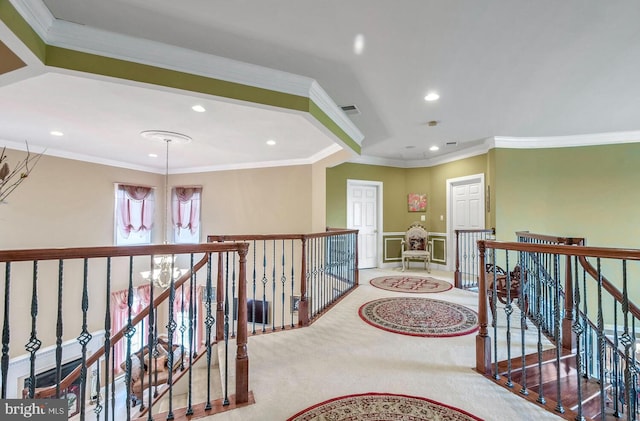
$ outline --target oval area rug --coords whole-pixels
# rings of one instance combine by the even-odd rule
[[[465,335],[478,331],[478,320],[476,312],[463,306],[445,301],[413,297],[394,297],[374,300],[360,306],[359,315],[364,321],[373,326],[390,332],[414,336],[431,337],[448,337]]]
[[[370,284],[378,288],[390,291],[400,292],[423,293],[434,293],[446,291],[452,289],[453,285],[448,282],[430,277],[404,276],[384,276],[382,277],[377,277],[370,280]]]
[[[385,393],[368,393],[366,394],[350,395],[331,399],[312,406],[287,419],[287,421],[322,421],[326,420],[337,421],[357,420],[394,421],[468,421],[472,420],[481,421],[483,420],[462,410],[425,398]]]

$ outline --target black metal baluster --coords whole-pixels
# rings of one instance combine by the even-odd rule
[[[230,404],[228,396],[228,386],[229,377],[228,372],[229,358],[229,294],[225,293],[224,313],[224,357],[225,363],[224,371],[225,369],[224,380],[224,392],[223,405],[226,406]],[[226,251],[225,256],[226,260],[225,265],[225,292],[229,289],[229,253]]]
[[[25,347],[30,354],[30,373],[28,381],[28,397],[33,400],[36,385],[35,384],[35,372],[36,352],[41,348],[41,342],[37,336],[37,326],[38,304],[37,282],[38,280],[38,261],[33,261],[33,268],[32,292],[31,307],[31,318],[32,324],[30,340],[28,342]],[[7,294],[10,291],[6,290]]]
[[[576,335],[576,373],[577,395],[578,406],[576,420],[583,420],[582,395],[582,384],[581,380],[583,369],[583,360],[581,356],[581,338],[584,331],[579,315],[580,304],[581,298],[578,265],[579,267],[579,262],[576,256],[573,267],[575,272],[574,277],[574,302],[572,307],[574,316],[572,318],[574,321],[572,325],[572,330]]]
[[[153,277],[149,276],[149,302],[148,325],[147,342],[149,349],[148,353],[149,357],[148,366],[149,375],[148,380],[149,381],[147,406],[150,408],[147,412],[147,418],[149,421],[153,421],[152,412],[152,406],[153,398],[158,396],[157,387],[157,357],[159,355],[156,328],[156,317],[155,308],[153,304],[154,300],[154,292]],[[151,258],[149,263],[150,265],[150,273],[153,274],[153,258]],[[151,370],[152,359],[152,355],[156,366],[156,370]],[[144,402],[142,399],[141,406],[141,411],[144,407]],[[141,375],[141,377],[144,377],[144,369]],[[151,377],[155,373],[156,378]],[[155,382],[156,387],[152,387]],[[144,396],[142,392],[140,396]],[[154,393],[151,392],[153,388]],[[143,390],[141,386],[141,391]]]
[[[205,411],[211,410],[211,356],[212,352],[211,341],[211,335],[212,327],[215,323],[215,319],[212,314],[212,300],[213,296],[212,283],[212,254],[209,253],[207,264],[206,293],[206,303],[205,301],[206,311],[205,323],[206,329],[206,341],[207,363],[207,398],[205,407]]]
[[[193,395],[193,366],[192,368],[195,349],[194,330],[194,323],[195,313],[194,309],[196,298],[196,294],[195,275],[193,270],[194,266],[194,261],[193,252],[190,255],[190,267],[191,275],[189,281],[190,290],[189,311],[189,329],[188,333],[190,346],[188,374],[188,392],[187,396],[188,400],[186,415],[189,416],[193,415],[192,401]]]
[[[82,329],[80,334],[77,339],[81,346],[82,364],[80,377],[80,381],[82,386],[80,392],[80,417],[81,421],[84,421],[85,417],[86,388],[87,372],[86,362],[87,352],[87,345],[93,336],[88,332],[87,319],[87,315],[89,302],[88,293],[88,259],[84,257],[83,264],[83,285],[81,309],[82,309]]]
[[[266,287],[268,280],[266,276],[267,263],[266,240],[263,240],[263,276],[261,281],[262,283],[262,330],[263,334],[266,331],[265,326],[264,303],[266,300]],[[254,315],[254,321],[255,319],[255,301],[252,308],[252,312]]]
[[[170,276],[168,310],[168,321],[166,326],[167,330],[168,350],[168,384],[173,385],[173,379],[174,367],[176,363],[174,360],[175,354],[173,347],[174,333],[177,328],[177,323],[175,319],[175,313],[174,308],[176,292],[175,287],[175,281],[173,276]],[[173,405],[173,387],[169,387],[168,394],[168,405],[169,403],[168,413],[166,419],[169,420],[174,420]],[[183,349],[181,349],[180,356],[181,354],[181,359],[180,363],[183,367]],[[180,348],[184,348],[183,343],[181,343]]]
[[[619,419],[622,415],[622,410],[620,407],[620,389],[621,379],[619,371],[620,364],[619,357],[619,339],[618,334],[617,311],[617,306],[618,302],[614,297],[613,301],[614,313],[614,332],[613,341],[614,343],[612,353],[613,365],[614,397],[614,416]]]
[[[557,253],[553,255],[554,265],[554,278],[555,282],[554,297],[554,343],[557,344],[555,348],[556,354],[555,358],[556,360],[556,376],[557,394],[556,398],[557,404],[554,410],[560,413],[565,412],[562,402],[562,394],[561,396],[562,389],[561,368],[560,363],[562,348],[559,344],[561,344],[561,340],[560,336],[561,310],[560,298],[561,294],[559,262],[560,257]]]
[[[4,301],[4,313],[2,337],[2,356],[0,360],[0,366],[2,373],[2,380],[0,395],[0,399],[6,399],[7,390],[8,368],[9,363],[10,323],[9,316],[10,294],[11,262],[5,262],[5,278]]]
[[[60,399],[60,389],[62,362],[62,347],[63,325],[63,316],[62,312],[63,300],[62,294],[63,290],[63,272],[64,262],[60,258],[58,266],[58,294],[57,311],[56,334],[56,392],[55,397]]]
[[[528,268],[531,257],[530,253],[518,252],[518,258],[520,270],[518,275],[521,279],[518,279],[520,287],[518,289],[518,303],[520,308],[521,346],[521,357],[522,377],[520,394],[524,395],[528,395],[529,393],[527,389],[527,370],[523,368],[526,367],[525,335],[525,331],[527,324],[526,320],[527,316],[526,311],[526,306],[524,305],[525,289],[529,283],[525,283],[526,279],[530,276]]]
[[[109,421],[109,402],[110,380],[110,375],[114,372],[110,370],[111,354],[111,273],[111,257],[107,257],[106,264],[106,281],[105,304],[105,317],[104,321],[105,331],[104,352],[105,368],[105,421]]]
[[[286,261],[285,260],[285,241],[286,240],[282,239],[281,260],[281,286],[282,290],[281,297],[281,308],[282,306],[281,315],[281,330],[285,330],[285,293],[286,289],[285,284],[286,286],[285,265]],[[275,303],[275,296],[274,301]]]
[[[273,304],[269,310],[271,314],[271,322],[272,326],[271,327],[272,331],[275,331],[275,309],[276,287],[276,241],[277,240],[273,239],[272,246],[272,276],[271,280],[272,288],[272,296]],[[263,313],[265,310],[265,304],[263,301]]]
[[[621,336],[620,341],[624,347],[624,360],[625,362],[623,371],[624,373],[624,403],[626,404],[626,416],[627,420],[632,420],[633,411],[632,398],[632,391],[634,388],[632,382],[632,372],[631,367],[634,363],[632,357],[632,353],[635,354],[635,349],[632,350],[634,342],[629,332],[629,309],[628,290],[627,267],[626,260],[622,260],[622,267],[623,294],[622,301],[623,323],[624,332]],[[623,412],[625,408],[622,408]]]
[[[293,240],[288,240],[290,241],[291,249],[291,276],[290,274],[291,280],[291,295],[292,299],[293,299],[295,292],[294,285],[295,287],[295,276],[294,269],[295,271],[294,248],[294,241],[296,240],[291,239]],[[294,325],[294,310],[292,305],[291,314],[291,326],[293,329]]]
[[[597,336],[598,352],[599,370],[600,392],[600,412],[603,416],[605,413],[605,402],[606,398],[605,391],[605,379],[604,364],[601,363],[604,356],[605,347],[604,334],[604,327],[602,297],[603,282],[601,268],[601,259],[597,257],[597,275],[598,273],[597,286],[598,291],[597,300],[597,330],[598,328]]]
[[[236,297],[236,256],[234,252],[232,255],[232,263],[231,268],[232,266],[231,285],[231,297]],[[237,318],[240,305],[247,305],[242,303],[235,299],[232,303],[232,313],[235,321]],[[230,337],[232,338],[236,337],[236,327],[235,323],[231,323],[231,333]],[[252,304],[255,306],[255,303]]]
[[[542,340],[544,325],[543,327],[544,319],[544,303],[542,303],[544,291],[543,279],[542,274],[545,267],[544,264],[546,255],[540,258],[539,254],[538,264],[536,266],[537,275],[535,279],[536,297],[538,310],[536,314],[537,328],[537,349],[538,371],[538,384],[543,385],[542,372],[542,361],[543,363],[542,355],[543,349]],[[547,404],[544,395],[544,388],[540,386],[538,394],[537,402],[543,405]]]
[[[506,294],[507,292],[506,303],[504,309],[506,316],[506,325],[507,357],[507,380],[505,384],[509,388],[513,387],[512,376],[511,349],[511,317],[513,310],[511,292],[511,269],[509,263],[509,253],[507,252],[505,257],[506,275]]]
[[[257,275],[256,270],[257,272],[256,258],[257,248],[256,239],[253,242],[253,268],[252,291],[252,303],[254,303],[257,297]],[[255,304],[252,307],[251,319],[252,327],[252,334],[256,334],[255,311]]]
[[[127,403],[126,401],[126,410],[127,420],[131,419],[131,379],[132,375],[131,370],[132,370],[131,355],[131,339],[135,332],[135,328],[132,323],[133,288],[133,255],[129,259],[129,268],[127,300],[127,328],[125,332],[126,342],[126,371],[125,378]]]
[[[493,337],[498,339],[497,332],[497,328],[498,324],[496,319],[497,317],[497,278],[496,257],[494,253],[494,258],[492,262],[493,280],[493,284],[492,289],[490,292],[492,295],[492,309],[490,310],[494,316],[493,319]],[[493,346],[494,372],[494,377],[497,381],[500,377],[498,370],[498,347],[497,340],[493,340]]]
[[[181,372],[186,368],[184,363],[185,359],[185,348],[184,343],[185,345],[184,335],[187,329],[184,318],[185,306],[184,307],[185,299],[185,284],[187,283],[182,283],[180,287],[180,294],[181,299],[180,304],[180,324],[179,329],[180,333],[181,355]],[[171,278],[173,281],[173,264],[172,267],[172,273]],[[173,261],[173,255],[172,258]]]
[[[100,387],[101,382],[100,379],[100,358],[98,358],[96,367],[92,373],[95,373],[96,378],[95,382],[97,389],[96,391],[94,412],[96,415],[96,421],[100,421],[100,414],[102,410]],[[93,395],[91,398],[94,399]]]

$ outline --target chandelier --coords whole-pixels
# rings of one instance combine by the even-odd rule
[[[186,270],[177,268],[175,264],[176,256],[174,255],[153,256],[153,270],[140,272],[142,278],[146,281],[153,281],[155,286],[164,289],[168,288],[172,281],[176,281],[180,276],[187,272]]]
[[[168,244],[167,238],[168,226],[168,217],[171,207],[171,200],[168,181],[169,171],[169,145],[171,142],[176,143],[188,143],[192,140],[189,136],[174,132],[154,130],[140,132],[142,136],[149,139],[165,142],[166,147],[165,152],[165,171],[164,175],[165,203],[163,230],[163,243]],[[187,272],[185,269],[180,269],[176,267],[176,255],[161,255],[153,257],[153,270],[140,272],[142,278],[146,281],[152,281],[154,286],[165,289],[170,286],[172,281],[176,281],[180,276]]]

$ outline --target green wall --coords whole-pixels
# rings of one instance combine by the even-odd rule
[[[331,168],[327,168],[327,226],[346,227],[346,209],[347,179],[383,182],[383,232],[404,232],[412,222],[419,221],[422,213],[408,212],[407,197],[409,193],[427,193],[427,208],[425,225],[430,232],[446,232],[446,180],[475,174],[486,173],[487,153],[477,156],[431,167],[411,168],[398,168],[382,166],[347,163]],[[444,215],[444,220],[440,221],[440,215]]]
[[[527,150],[513,149],[495,149],[495,175],[497,236],[499,240],[514,241],[514,231],[523,230],[546,234],[563,236],[586,237],[588,245],[627,248],[640,248],[640,201],[637,193],[640,182],[640,143],[599,146]]]

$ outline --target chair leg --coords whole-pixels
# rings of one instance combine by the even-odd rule
[[[491,326],[494,327],[496,326],[496,310],[495,303],[492,295],[490,290],[488,293],[489,306],[491,313],[492,317],[492,321]]]
[[[406,271],[405,270],[405,258],[402,258],[402,272]]]

